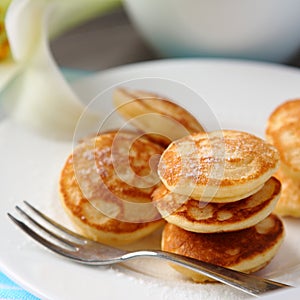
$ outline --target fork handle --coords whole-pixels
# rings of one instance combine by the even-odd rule
[[[203,261],[198,260],[184,256],[168,252],[158,250],[156,251],[139,251],[125,255],[127,259],[139,256],[148,257],[154,257],[166,260],[170,262],[186,268],[198,273],[206,276],[215,280],[226,284],[243,291],[251,295],[256,296],[272,291],[282,288],[292,287],[291,286],[255,276],[208,263]]]

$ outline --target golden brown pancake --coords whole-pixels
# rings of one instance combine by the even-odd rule
[[[285,175],[283,171],[280,169],[273,175],[281,181],[282,185],[282,192],[279,200],[275,208],[275,212],[280,215],[283,216],[300,217],[300,180],[295,180]]]
[[[251,134],[244,132],[229,130],[224,130],[207,133],[199,133],[193,134],[173,142],[168,147],[163,153],[159,162],[158,171],[160,177],[164,185],[172,192],[189,196],[194,199],[198,200],[207,199],[211,201],[220,202],[222,198],[242,199],[246,193],[255,193],[257,189],[269,179],[279,166],[279,154],[275,147],[271,145],[259,138]]]
[[[256,271],[267,265],[274,256],[283,240],[284,234],[284,230],[282,222],[277,216],[272,214],[256,225],[247,229],[233,232],[208,234],[190,232],[183,229],[172,224],[166,224],[163,232],[162,241],[162,250],[190,257],[217,265],[244,272],[249,273]],[[205,276],[196,273],[187,269],[173,265],[174,268],[195,281],[200,282],[214,281]]]
[[[163,224],[161,217],[151,202],[151,194],[160,182],[156,172],[157,156],[164,151],[161,147],[142,137],[135,141],[136,137],[133,133],[123,132],[111,132],[85,140],[76,146],[73,152],[69,157],[61,173],[60,184],[60,192],[63,205],[78,230],[85,236],[94,240],[114,245],[119,245],[129,243],[147,235]]]
[[[200,124],[188,111],[164,97],[153,93],[137,90],[132,90],[125,88],[117,88],[113,95],[113,102],[118,111],[125,119],[130,121],[135,126],[143,132],[148,134],[149,138],[162,145],[167,146],[172,141],[194,132],[200,132],[204,131],[202,126]]]
[[[300,99],[294,99],[292,100],[286,101],[280,105],[273,111],[269,117],[267,124],[266,132],[267,136],[271,139],[276,136],[277,131],[283,126],[287,124],[288,123],[299,123],[300,113]]]
[[[295,99],[284,103],[277,108],[275,110],[270,116],[267,124],[266,133],[267,139],[279,150],[281,161],[281,166],[282,170],[286,173],[286,175],[294,178],[300,180],[300,99]]]
[[[273,143],[279,151],[281,159],[281,167],[284,172],[289,176],[297,180],[300,180],[300,115],[298,123],[290,123],[280,128],[278,131],[276,138],[273,138]]]
[[[267,217],[273,210],[280,196],[281,184],[276,178],[271,177],[257,193],[242,200],[236,202],[221,204],[223,203],[211,203],[200,202],[179,194],[175,194],[169,191],[162,185],[154,191],[152,197],[156,206],[163,217],[166,221],[191,232],[210,233],[234,231],[244,229],[255,225]]]
[[[286,175],[294,178],[300,180],[300,115],[297,123],[288,123],[284,125],[277,130],[276,134],[270,139],[272,143],[278,150],[280,154],[281,162],[281,166],[282,170],[286,173]]]

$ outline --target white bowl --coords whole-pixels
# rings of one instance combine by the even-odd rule
[[[300,47],[300,0],[295,0],[125,0],[125,7],[132,21],[145,39],[157,51],[164,56],[204,56],[245,58],[278,62],[286,62]]]

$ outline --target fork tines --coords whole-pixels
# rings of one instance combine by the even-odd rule
[[[87,241],[81,237],[77,234],[64,227],[45,215],[33,206],[26,201],[22,202],[25,204],[26,210],[17,205],[15,208],[20,215],[24,221],[8,213],[9,218],[20,228],[32,238],[49,249],[57,253],[65,255],[70,255],[77,250],[76,245],[84,245]]]

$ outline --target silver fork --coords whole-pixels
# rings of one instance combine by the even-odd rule
[[[120,263],[134,258],[149,257],[159,258],[189,269],[240,290],[254,296],[260,295],[264,293],[282,288],[291,287],[287,285],[229,269],[187,257],[171,253],[158,250],[142,250],[129,252],[96,242],[85,238],[69,230],[48,217],[24,200],[24,202],[27,208],[26,211],[18,206],[15,207],[17,211],[27,221],[24,222],[8,213],[8,215],[13,222],[32,238],[47,248],[60,255],[77,262],[89,265],[106,265]]]

